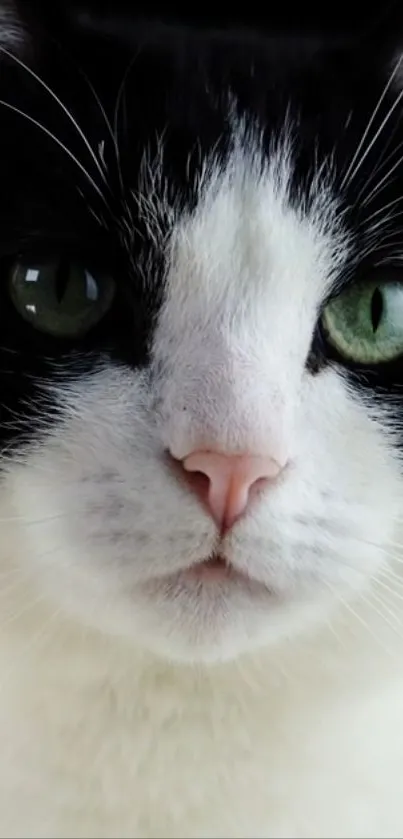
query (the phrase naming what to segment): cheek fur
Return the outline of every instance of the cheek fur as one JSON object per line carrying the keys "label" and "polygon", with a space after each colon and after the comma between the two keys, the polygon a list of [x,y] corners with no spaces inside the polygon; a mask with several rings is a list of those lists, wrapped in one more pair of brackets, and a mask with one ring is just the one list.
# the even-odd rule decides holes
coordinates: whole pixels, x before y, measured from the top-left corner
{"label": "cheek fur", "polygon": [[2,548],[5,562],[11,545],[18,554],[24,575],[56,606],[108,632],[121,633],[163,651],[187,657],[234,655],[248,647],[274,641],[280,632],[301,631],[313,621],[331,615],[340,604],[366,591],[387,561],[388,547],[395,537],[402,485],[393,445],[381,423],[350,394],[345,382],[334,371],[307,381],[298,416],[294,464],[282,482],[265,493],[249,516],[239,522],[226,539],[225,548],[231,562],[267,588],[267,592],[231,590],[192,592],[177,588],[174,599],[165,579],[209,555],[216,541],[215,527],[198,502],[167,468],[159,438],[159,429],[150,407],[154,403],[145,381],[108,366],[101,372],[59,394],[63,417],[43,442],[8,464],[2,487],[8,500],[9,535]]}

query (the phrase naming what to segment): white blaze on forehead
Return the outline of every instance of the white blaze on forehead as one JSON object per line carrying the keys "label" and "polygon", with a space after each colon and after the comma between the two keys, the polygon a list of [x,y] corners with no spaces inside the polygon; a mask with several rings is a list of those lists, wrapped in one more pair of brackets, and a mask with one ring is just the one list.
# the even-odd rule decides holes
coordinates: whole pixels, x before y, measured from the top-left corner
{"label": "white blaze on forehead", "polygon": [[309,197],[301,194],[300,202],[290,195],[292,160],[289,142],[279,143],[265,163],[257,141],[250,138],[237,143],[224,169],[212,165],[209,179],[201,186],[197,210],[179,220],[172,234],[169,269],[164,303],[154,341],[154,357],[165,371],[162,384],[163,406],[173,422],[169,432],[170,442],[178,451],[214,438],[217,445],[261,449],[269,436],[281,449],[296,401],[320,305],[347,257],[347,241],[342,232],[329,180],[316,178],[311,185]]}

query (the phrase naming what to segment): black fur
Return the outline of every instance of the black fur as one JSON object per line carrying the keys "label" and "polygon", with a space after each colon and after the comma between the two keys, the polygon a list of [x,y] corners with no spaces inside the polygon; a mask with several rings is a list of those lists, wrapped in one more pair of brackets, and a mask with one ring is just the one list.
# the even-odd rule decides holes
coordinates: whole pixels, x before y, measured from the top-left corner
{"label": "black fur", "polygon": [[[385,86],[400,39],[396,31],[395,4],[361,28],[327,27],[311,15],[311,27],[294,17],[287,26],[279,20],[214,17],[206,13],[198,19],[160,12],[156,5],[145,12],[123,4],[66,4],[22,2],[16,5],[25,39],[15,52],[49,86],[76,120],[96,155],[102,147],[108,175],[104,184],[88,148],[62,107],[24,67],[7,54],[0,55],[0,331],[0,445],[17,439],[31,427],[44,398],[42,384],[57,375],[73,376],[97,364],[106,355],[137,367],[147,364],[150,336],[160,303],[164,271],[163,239],[159,244],[151,241],[134,197],[140,189],[139,174],[145,150],[155,159],[163,148],[163,170],[170,184],[169,200],[190,209],[194,202],[194,181],[202,160],[214,149],[225,157],[230,144],[229,93],[238,113],[263,130],[267,154],[288,113],[294,126],[295,195],[308,194],[310,182],[321,162],[331,159],[345,224],[353,233],[354,246],[348,271],[337,279],[337,287],[370,272],[381,259],[393,264],[401,262],[403,203],[403,165],[399,162],[403,140],[401,108],[397,106],[351,184],[341,190],[342,179]],[[8,278],[14,261],[58,254],[85,262],[95,272],[111,272],[117,288],[112,309],[94,329],[78,341],[53,338],[34,329],[18,314],[10,299]],[[354,380],[398,396],[403,382],[403,360],[368,370],[352,369]],[[362,201],[381,155],[389,159],[383,173],[396,164],[391,177],[367,209]],[[327,345],[318,326],[308,363],[313,373],[326,363],[343,363]],[[394,217],[375,242],[368,239],[368,216],[394,200]],[[391,88],[378,110],[366,140],[368,146],[398,93]],[[92,187],[78,165],[59,143],[63,144],[93,179]],[[104,116],[117,128],[117,149]],[[44,126],[52,138],[30,119]],[[154,266],[148,276],[143,266]]]}

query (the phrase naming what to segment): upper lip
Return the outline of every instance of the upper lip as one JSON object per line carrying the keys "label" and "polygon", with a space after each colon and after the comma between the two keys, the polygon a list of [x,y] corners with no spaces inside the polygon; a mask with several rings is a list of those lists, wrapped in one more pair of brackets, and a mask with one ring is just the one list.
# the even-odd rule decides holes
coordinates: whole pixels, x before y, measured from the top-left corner
{"label": "upper lip", "polygon": [[232,564],[222,552],[218,551],[213,551],[205,558],[197,561],[193,564],[195,565],[209,563],[213,564],[214,563],[220,563],[224,564],[228,566],[232,566]]}

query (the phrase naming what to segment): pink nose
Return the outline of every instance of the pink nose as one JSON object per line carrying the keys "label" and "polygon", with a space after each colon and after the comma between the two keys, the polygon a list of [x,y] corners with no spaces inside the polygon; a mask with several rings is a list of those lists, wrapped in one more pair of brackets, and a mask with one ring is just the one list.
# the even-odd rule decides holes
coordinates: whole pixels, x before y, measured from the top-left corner
{"label": "pink nose", "polygon": [[229,530],[240,517],[247,511],[256,492],[268,482],[276,478],[282,469],[280,465],[270,457],[246,455],[229,455],[208,451],[197,451],[188,455],[182,462],[184,470],[188,473],[188,482],[191,488],[209,511],[212,517],[221,530]]}

